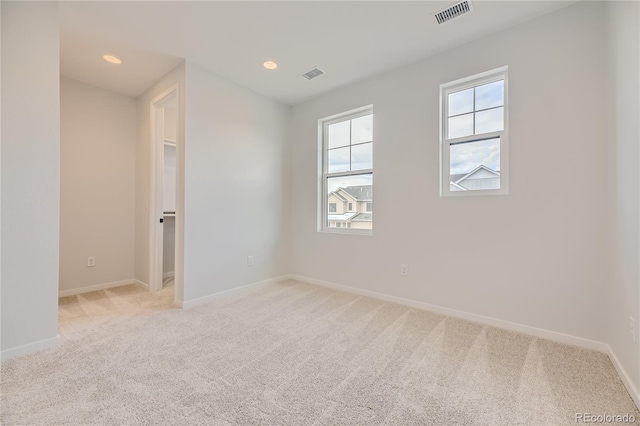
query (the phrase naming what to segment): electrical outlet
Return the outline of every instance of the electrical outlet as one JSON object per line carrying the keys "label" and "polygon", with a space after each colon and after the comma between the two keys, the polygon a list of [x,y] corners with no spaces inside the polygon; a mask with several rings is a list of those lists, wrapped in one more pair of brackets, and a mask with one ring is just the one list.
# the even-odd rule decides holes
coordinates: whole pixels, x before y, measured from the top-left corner
{"label": "electrical outlet", "polygon": [[90,267],[94,267],[96,264],[96,260],[95,256],[91,256],[87,258],[87,266]]}
{"label": "electrical outlet", "polygon": [[636,342],[636,338],[635,321],[634,317],[630,316],[629,317],[629,332],[631,336],[632,341],[635,342]]}
{"label": "electrical outlet", "polygon": [[408,265],[406,264],[401,264],[400,267],[400,275],[403,276],[408,276],[409,274]]}
{"label": "electrical outlet", "polygon": [[254,257],[252,256],[248,256],[247,259],[247,266],[254,266]]}

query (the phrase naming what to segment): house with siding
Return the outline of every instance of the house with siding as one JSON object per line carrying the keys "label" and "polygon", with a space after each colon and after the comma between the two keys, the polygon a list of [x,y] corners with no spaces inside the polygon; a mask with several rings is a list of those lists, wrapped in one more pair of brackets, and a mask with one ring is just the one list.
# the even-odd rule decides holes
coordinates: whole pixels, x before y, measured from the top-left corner
{"label": "house with siding", "polygon": [[373,208],[372,193],[372,185],[363,185],[359,186],[350,186],[337,189],[328,194],[328,226],[334,228],[372,229]]}
{"label": "house with siding", "polygon": [[500,171],[497,171],[483,165],[481,165],[467,173],[457,174],[450,174],[450,191],[456,191],[480,190],[491,189],[500,189]]}

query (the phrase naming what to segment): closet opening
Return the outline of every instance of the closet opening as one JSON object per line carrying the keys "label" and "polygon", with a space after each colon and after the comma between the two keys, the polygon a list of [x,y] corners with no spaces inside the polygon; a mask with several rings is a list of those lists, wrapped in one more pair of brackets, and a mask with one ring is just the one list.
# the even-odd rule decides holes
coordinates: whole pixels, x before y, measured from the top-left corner
{"label": "closet opening", "polygon": [[182,267],[180,259],[178,242],[180,234],[176,232],[180,228],[181,214],[178,204],[177,178],[178,174],[180,149],[180,141],[178,136],[179,108],[178,87],[175,86],[151,101],[151,160],[152,166],[150,212],[150,281],[149,285],[150,291],[174,291],[174,299],[179,303],[181,298],[177,288],[181,283],[177,278]]}

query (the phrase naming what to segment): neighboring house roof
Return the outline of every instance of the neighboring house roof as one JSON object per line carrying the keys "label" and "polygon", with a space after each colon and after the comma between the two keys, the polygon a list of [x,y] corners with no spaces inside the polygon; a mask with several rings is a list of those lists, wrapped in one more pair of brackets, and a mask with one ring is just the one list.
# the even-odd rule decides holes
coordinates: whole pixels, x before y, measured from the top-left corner
{"label": "neighboring house roof", "polygon": [[350,212],[342,214],[329,214],[328,217],[328,221],[338,221],[343,222],[341,221],[347,222],[355,216],[359,214],[358,213]]}
{"label": "neighboring house roof", "polygon": [[330,196],[333,195],[337,198],[344,202],[348,201],[347,200],[346,198],[341,195],[338,191],[334,191],[329,194]]}
{"label": "neighboring house roof", "polygon": [[366,213],[359,213],[350,212],[342,214],[328,214],[328,221],[337,222],[371,222],[373,219],[373,213],[370,212]]}
{"label": "neighboring house roof", "polygon": [[372,220],[373,213],[358,213],[352,220],[351,218],[351,222],[371,222]]}
{"label": "neighboring house roof", "polygon": [[352,197],[359,201],[372,201],[372,185],[363,185],[359,186],[350,186],[343,188],[338,188],[348,193]]}
{"label": "neighboring house roof", "polygon": [[454,182],[450,182],[450,186],[452,186],[458,189],[459,190],[465,191],[468,190],[468,189]]}
{"label": "neighboring house roof", "polygon": [[459,184],[463,181],[471,177],[480,171],[484,171],[488,172],[496,177],[500,177],[500,172],[487,167],[483,165],[480,165],[468,173],[462,174],[456,174],[450,175],[450,180],[452,183]]}

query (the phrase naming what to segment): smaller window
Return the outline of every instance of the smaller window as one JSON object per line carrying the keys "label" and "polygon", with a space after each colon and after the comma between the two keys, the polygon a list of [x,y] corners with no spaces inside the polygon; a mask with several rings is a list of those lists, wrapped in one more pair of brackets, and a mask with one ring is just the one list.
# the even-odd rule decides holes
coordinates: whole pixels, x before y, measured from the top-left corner
{"label": "smaller window", "polygon": [[335,203],[329,203],[329,212],[335,213],[336,211],[337,213],[337,204]]}
{"label": "smaller window", "polygon": [[336,227],[339,228],[341,228],[341,223],[336,223]]}
{"label": "smaller window", "polygon": [[372,202],[367,202],[366,205],[366,211],[368,212],[372,212],[373,208],[372,210]]}
{"label": "smaller window", "polygon": [[348,204],[348,209],[350,213],[352,210],[352,204],[350,201]]}
{"label": "smaller window", "polygon": [[441,85],[441,196],[480,194],[508,194],[508,124],[507,67],[498,69]]}

